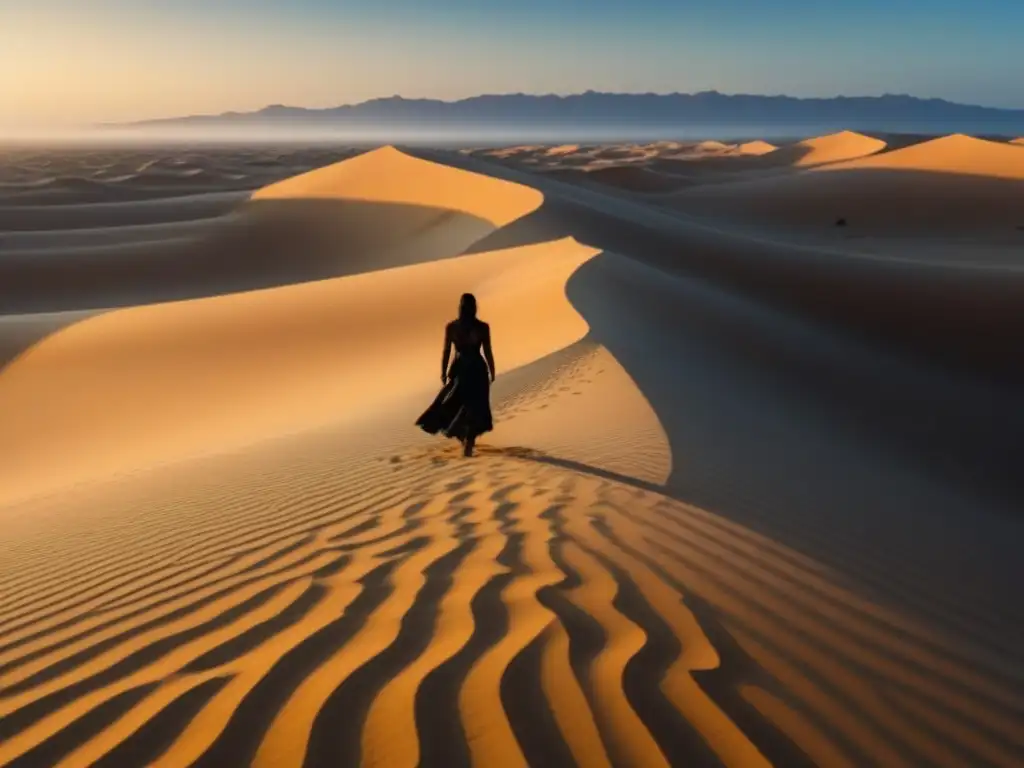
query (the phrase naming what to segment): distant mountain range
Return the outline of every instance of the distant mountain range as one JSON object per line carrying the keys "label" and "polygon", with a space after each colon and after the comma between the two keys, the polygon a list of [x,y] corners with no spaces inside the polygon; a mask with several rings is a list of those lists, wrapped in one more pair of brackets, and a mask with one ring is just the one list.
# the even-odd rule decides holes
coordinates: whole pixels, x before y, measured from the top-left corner
{"label": "distant mountain range", "polygon": [[375,99],[356,104],[320,109],[273,105],[254,112],[228,112],[216,115],[200,115],[143,121],[132,126],[258,126],[271,125],[360,126],[383,124],[414,127],[540,125],[552,126],[607,125],[790,125],[833,124],[853,128],[889,130],[898,125],[934,126],[967,125],[1005,126],[1010,131],[1024,127],[1024,109],[1011,110],[960,104],[940,99],[923,99],[906,95],[870,97],[799,98],[787,96],[729,95],[711,91],[689,94],[633,94],[590,92],[567,96],[515,94],[478,96],[455,101],[395,97]]}

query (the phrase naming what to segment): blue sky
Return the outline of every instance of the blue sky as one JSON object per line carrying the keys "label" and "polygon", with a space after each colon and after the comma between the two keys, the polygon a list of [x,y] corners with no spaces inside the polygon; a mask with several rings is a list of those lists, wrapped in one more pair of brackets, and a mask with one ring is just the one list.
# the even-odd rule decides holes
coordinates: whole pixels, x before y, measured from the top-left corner
{"label": "blue sky", "polygon": [[1024,107],[1024,1],[1020,0],[774,0],[633,0],[624,3],[605,0],[21,0],[1,0],[0,15],[0,122],[73,123],[258,108],[271,102],[325,107],[388,95],[453,99],[483,93],[521,92],[567,93],[585,90],[780,93],[800,96],[897,92],[997,106]]}

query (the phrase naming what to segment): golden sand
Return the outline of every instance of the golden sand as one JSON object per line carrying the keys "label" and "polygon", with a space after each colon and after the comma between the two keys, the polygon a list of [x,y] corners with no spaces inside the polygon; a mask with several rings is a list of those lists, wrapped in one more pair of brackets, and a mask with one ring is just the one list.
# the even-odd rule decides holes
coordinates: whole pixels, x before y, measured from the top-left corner
{"label": "golden sand", "polygon": [[[384,148],[263,186],[232,213],[242,222],[211,241],[234,254],[221,262],[196,259],[186,272],[125,273],[97,260],[95,285],[114,286],[119,309],[89,303],[87,288],[38,294],[41,310],[0,317],[0,737],[0,765],[516,766],[535,765],[1019,765],[1024,753],[1020,664],[1021,611],[1007,596],[1019,587],[1019,531],[984,493],[973,495],[826,417],[830,386],[842,408],[875,385],[866,372],[829,380],[831,365],[853,365],[862,352],[782,317],[690,280],[701,259],[781,258],[764,243],[696,230],[686,234],[613,198],[560,197],[541,175],[516,181]],[[896,203],[881,186],[858,203],[844,174],[867,169],[923,173],[968,197],[962,178],[1022,179],[1014,148],[957,136],[879,154],[885,144],[852,133],[802,143],[796,166],[825,169],[701,187],[734,214],[769,196],[796,222],[813,215],[799,208],[821,196],[847,194],[845,211],[878,219]],[[492,330],[500,374],[492,392],[497,427],[470,460],[449,443],[417,433],[411,424],[436,391],[442,330],[463,291],[473,291]],[[923,397],[950,390],[947,413],[976,391],[884,367],[885,386],[919,386]],[[75,236],[26,233],[18,242],[72,268]],[[255,264],[279,266],[254,289],[206,290]],[[756,143],[699,150],[741,161],[788,151]],[[689,151],[668,144],[594,155],[654,161]],[[525,153],[567,163],[585,147],[488,152],[489,163]],[[117,210],[100,207],[89,248],[116,230]],[[162,300],[168,273],[196,288],[183,300]],[[214,252],[198,234],[173,246],[178,254]],[[931,436],[932,449],[958,455],[970,442]],[[165,228],[181,200],[148,210]],[[616,172],[669,173],[619,162]],[[791,360],[808,389],[783,377]],[[118,234],[145,250],[139,231]]]}

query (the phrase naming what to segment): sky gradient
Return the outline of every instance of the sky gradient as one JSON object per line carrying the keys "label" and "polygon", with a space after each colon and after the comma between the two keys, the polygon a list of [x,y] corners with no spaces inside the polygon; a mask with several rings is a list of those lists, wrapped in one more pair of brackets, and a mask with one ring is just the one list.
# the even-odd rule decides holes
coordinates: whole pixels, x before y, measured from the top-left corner
{"label": "sky gradient", "polygon": [[618,0],[109,0],[3,0],[0,4],[0,125],[73,125],[258,108],[275,103],[320,108],[392,95],[454,99],[485,93],[569,93],[587,91],[781,93],[798,96],[909,94],[983,105],[1024,108],[1024,44],[1024,3],[1019,0],[782,0]]}

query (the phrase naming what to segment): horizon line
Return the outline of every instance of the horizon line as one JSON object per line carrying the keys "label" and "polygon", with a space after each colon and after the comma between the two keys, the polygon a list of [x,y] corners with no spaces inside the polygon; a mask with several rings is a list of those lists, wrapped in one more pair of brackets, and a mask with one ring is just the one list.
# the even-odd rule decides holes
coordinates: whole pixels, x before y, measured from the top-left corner
{"label": "horizon line", "polygon": [[485,92],[463,97],[449,99],[432,97],[406,96],[396,93],[385,96],[377,96],[354,102],[345,102],[329,106],[319,107],[275,102],[247,110],[227,110],[220,112],[193,113],[113,122],[90,123],[88,127],[120,127],[174,120],[251,115],[273,109],[294,109],[312,112],[322,112],[346,108],[353,108],[379,102],[392,101],[429,102],[454,105],[478,99],[520,97],[566,99],[589,95],[620,96],[653,96],[660,97],[717,95],[730,98],[751,97],[770,99],[788,99],[798,101],[825,101],[867,99],[904,98],[924,102],[939,102],[955,106],[1006,112],[1024,112],[1024,107],[1003,107],[961,102],[933,96],[919,96],[907,93],[893,93],[848,95],[840,93],[827,96],[795,96],[783,93],[771,93],[725,92],[713,89],[688,92],[680,91],[606,91],[587,89],[568,93],[515,91],[505,92]]}

